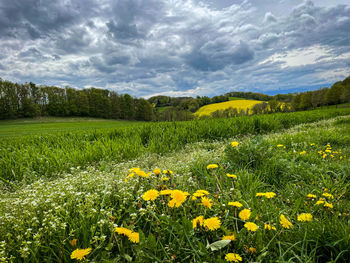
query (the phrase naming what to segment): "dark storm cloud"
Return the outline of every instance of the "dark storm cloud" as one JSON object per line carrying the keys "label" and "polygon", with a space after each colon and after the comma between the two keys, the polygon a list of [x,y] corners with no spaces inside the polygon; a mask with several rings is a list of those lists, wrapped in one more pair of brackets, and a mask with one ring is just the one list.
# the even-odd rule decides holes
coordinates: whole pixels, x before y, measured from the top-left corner
{"label": "dark storm cloud", "polygon": [[101,1],[93,0],[48,1],[32,0],[1,0],[0,5],[0,77],[20,82],[36,81],[40,84],[61,85],[68,85],[75,87],[93,86],[114,88],[119,92],[128,92],[132,94],[145,96],[155,93],[161,93],[192,95],[215,95],[234,89],[246,90],[253,89],[263,91],[311,85],[318,83],[330,83],[329,79],[338,79],[350,73],[350,9],[348,5],[336,5],[347,1],[337,0],[330,6],[326,0],[314,1],[288,1],[272,0],[268,2],[256,0],[224,0],[220,1],[180,0],[176,1],[160,0],[107,0]]}

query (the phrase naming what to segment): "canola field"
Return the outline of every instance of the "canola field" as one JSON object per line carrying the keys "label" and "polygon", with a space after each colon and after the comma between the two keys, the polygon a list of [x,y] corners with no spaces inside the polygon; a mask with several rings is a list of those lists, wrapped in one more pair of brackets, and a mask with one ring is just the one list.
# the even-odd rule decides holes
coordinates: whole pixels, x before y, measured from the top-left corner
{"label": "canola field", "polygon": [[[101,156],[94,162],[86,162],[84,166],[75,166],[66,159],[70,167],[59,174],[39,173],[9,177],[1,184],[0,201],[0,262],[231,262],[349,262],[350,254],[350,194],[350,110],[345,108],[236,118],[130,127],[123,130],[115,130],[112,137],[107,130],[88,139],[96,146],[104,151],[117,142],[106,139],[132,137],[125,151],[136,147],[135,154],[124,158],[109,158]],[[46,138],[42,143],[52,142],[48,145],[53,149],[58,140],[71,144],[70,148],[61,148],[57,158],[75,148],[82,136],[80,132],[72,141],[65,140],[73,133],[54,134],[51,142]],[[143,141],[141,149],[130,143],[136,138],[143,139],[147,136],[155,136],[161,141],[152,151],[148,148],[152,138]],[[16,138],[22,147],[39,147],[41,140],[29,141]],[[55,172],[59,167],[48,158],[42,160],[51,162]],[[194,130],[198,137],[193,137],[189,130]],[[157,130],[161,133],[149,133],[149,129]],[[28,170],[36,167],[26,165]]]}
{"label": "canola field", "polygon": [[214,112],[218,110],[225,110],[230,108],[237,109],[238,113],[241,110],[245,110],[245,111],[250,109],[255,105],[260,103],[263,101],[252,100],[238,99],[234,99],[236,100],[232,100],[224,102],[211,104],[203,106],[200,108],[195,112],[195,116],[200,117],[205,116],[209,116]]}

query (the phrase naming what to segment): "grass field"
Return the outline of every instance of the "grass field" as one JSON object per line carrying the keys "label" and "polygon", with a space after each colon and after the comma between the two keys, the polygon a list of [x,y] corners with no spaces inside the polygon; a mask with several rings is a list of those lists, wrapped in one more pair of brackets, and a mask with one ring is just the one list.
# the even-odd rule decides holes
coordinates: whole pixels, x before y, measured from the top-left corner
{"label": "grass field", "polygon": [[[0,139],[2,176],[11,170],[24,172],[6,177],[0,195],[0,260],[4,262],[73,262],[76,254],[85,255],[86,261],[103,262],[226,262],[230,259],[245,262],[348,262],[350,255],[349,195],[350,179],[350,108],[345,108],[211,120],[168,123],[153,123],[103,130],[72,131],[47,135],[4,137]],[[21,186],[18,190],[10,184]]]}
{"label": "grass field", "polygon": [[231,108],[237,109],[238,113],[241,110],[247,110],[251,108],[255,105],[259,103],[261,103],[261,101],[252,100],[238,99],[231,97],[234,99],[224,102],[211,104],[203,106],[200,108],[195,112],[195,116],[199,116],[198,117],[210,115],[214,112],[218,110],[223,110]]}
{"label": "grass field", "polygon": [[45,117],[46,118],[26,119],[12,120],[0,121],[0,137],[11,137],[31,135],[44,135],[56,133],[68,132],[83,131],[96,130],[111,129],[123,127],[128,127],[142,124],[142,122],[131,121],[115,120],[109,120],[89,118],[69,118],[49,117]]}

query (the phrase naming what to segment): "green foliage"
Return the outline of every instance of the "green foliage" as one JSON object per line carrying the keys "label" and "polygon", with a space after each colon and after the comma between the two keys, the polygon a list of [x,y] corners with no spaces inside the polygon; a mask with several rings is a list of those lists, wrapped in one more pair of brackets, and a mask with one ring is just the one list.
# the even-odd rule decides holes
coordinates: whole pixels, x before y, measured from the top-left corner
{"label": "green foliage", "polygon": [[119,161],[136,158],[145,152],[156,153],[164,153],[180,149],[186,144],[205,140],[210,141],[248,134],[262,134],[287,128],[303,123],[308,123],[341,115],[346,115],[350,113],[350,108],[343,108],[291,113],[249,116],[226,119],[212,119],[197,121],[162,123],[152,123],[137,125],[133,127],[88,131],[79,130],[59,133],[43,136],[27,136],[0,140],[0,171],[3,179],[13,181],[32,181],[42,176],[49,177],[56,177],[58,173],[68,171],[71,167],[84,166],[104,160],[112,160]]}

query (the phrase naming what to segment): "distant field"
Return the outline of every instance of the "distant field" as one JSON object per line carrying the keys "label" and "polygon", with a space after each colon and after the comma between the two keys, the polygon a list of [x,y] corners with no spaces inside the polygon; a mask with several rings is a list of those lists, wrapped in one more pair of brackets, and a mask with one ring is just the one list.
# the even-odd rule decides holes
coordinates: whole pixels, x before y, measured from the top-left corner
{"label": "distant field", "polygon": [[[224,110],[230,108],[235,108],[239,111],[242,109],[246,110],[251,108],[256,104],[261,103],[261,101],[254,100],[236,99],[235,97],[230,97],[230,101],[212,104],[206,105],[202,107],[196,112],[195,113],[196,116],[201,116],[210,115],[214,112],[218,110]],[[231,98],[233,99],[232,101]]]}
{"label": "distant field", "polygon": [[44,117],[46,118],[24,119],[12,120],[0,121],[0,137],[13,137],[29,135],[40,135],[57,133],[62,132],[67,132],[83,130],[85,131],[90,130],[97,130],[133,126],[143,124],[144,122],[131,121],[115,120],[110,120],[90,118],[64,118]]}

